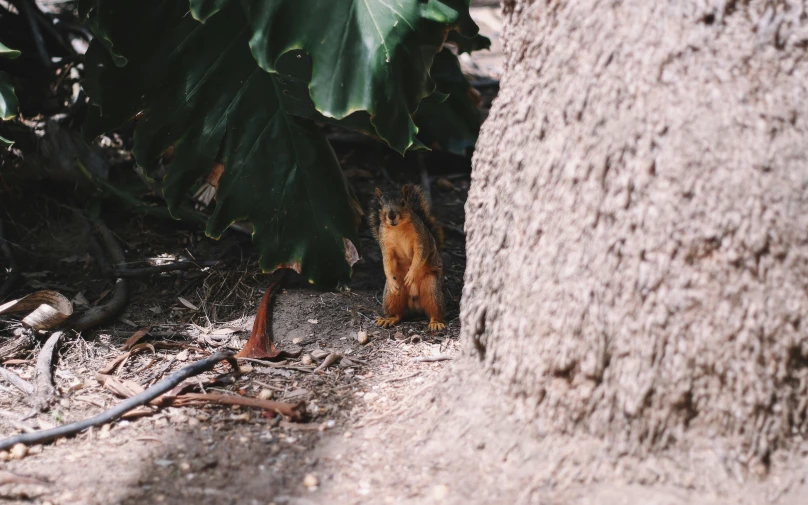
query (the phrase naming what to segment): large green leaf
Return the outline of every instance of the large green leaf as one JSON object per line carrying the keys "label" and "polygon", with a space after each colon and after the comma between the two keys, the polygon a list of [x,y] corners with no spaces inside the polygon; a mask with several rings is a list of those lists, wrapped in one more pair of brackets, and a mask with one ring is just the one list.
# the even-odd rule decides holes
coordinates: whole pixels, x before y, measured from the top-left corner
{"label": "large green leaf", "polygon": [[[18,113],[18,102],[10,75],[8,73],[0,71],[0,119],[5,120],[13,119]],[[20,51],[11,49],[0,42],[0,55],[7,58],[14,59],[20,55]],[[0,146],[6,148],[14,144],[14,141],[5,138],[0,135]]]}
{"label": "large green leaf", "polygon": [[7,120],[14,118],[18,112],[18,104],[11,77],[8,73],[0,71],[0,119]]}
{"label": "large green leaf", "polygon": [[4,45],[5,44],[0,43],[0,56],[2,56],[10,59],[14,59],[20,56],[20,51],[18,50],[11,49]]}
{"label": "large green leaf", "polygon": [[469,96],[471,87],[461,70],[458,58],[446,47],[435,58],[431,72],[433,78],[437,84],[439,92],[448,94],[448,98],[442,102],[423,100],[414,118],[420,130],[419,138],[425,145],[460,154],[464,154],[467,148],[475,146],[481,124],[481,114],[479,109]]}
{"label": "large green leaf", "polygon": [[[128,64],[118,67],[102,43],[94,40],[87,54],[87,92],[98,107],[91,108],[85,127],[89,137],[125,122],[141,110],[143,114],[136,129],[134,153],[140,165],[149,166],[172,144],[175,156],[162,187],[173,212],[196,179],[210,170],[217,155],[226,165],[220,181],[215,212],[208,223],[207,234],[217,238],[234,220],[251,219],[255,228],[254,239],[262,253],[261,267],[269,271],[281,266],[292,266],[313,282],[332,285],[347,281],[351,265],[345,259],[358,241],[349,202],[349,191],[335,156],[322,134],[307,120],[293,116],[285,105],[291,103],[299,110],[314,107],[299,103],[309,100],[304,82],[265,72],[256,65],[249,49],[249,32],[241,5],[233,3],[200,25],[179,2],[113,0],[107,9],[107,0],[99,0],[96,22],[114,44],[115,51],[125,57]],[[131,29],[138,24],[156,27],[151,38]],[[345,120],[360,127],[370,119],[358,114]]]}
{"label": "large green leaf", "polygon": [[[303,50],[312,58],[313,68],[309,90],[317,110],[327,117],[342,119],[358,111],[368,111],[377,134],[402,154],[413,145],[417,129],[411,118],[421,100],[435,89],[429,75],[433,57],[442,45],[446,27],[454,27],[468,37],[474,36],[478,31],[468,12],[469,0],[347,0],[333,1],[311,0],[264,0],[242,3],[248,8],[251,31],[250,47],[260,67],[272,73],[279,70],[277,64],[282,55],[290,51]],[[220,8],[236,0],[190,0],[194,14],[198,19],[211,19]]]}

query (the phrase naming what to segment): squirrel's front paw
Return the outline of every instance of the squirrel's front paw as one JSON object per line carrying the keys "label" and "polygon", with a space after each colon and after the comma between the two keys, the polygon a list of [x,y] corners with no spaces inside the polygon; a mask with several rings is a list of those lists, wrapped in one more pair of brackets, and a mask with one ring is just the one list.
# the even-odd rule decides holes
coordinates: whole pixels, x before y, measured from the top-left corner
{"label": "squirrel's front paw", "polygon": [[411,270],[405,275],[404,282],[404,286],[408,288],[411,286],[414,281],[414,276]]}

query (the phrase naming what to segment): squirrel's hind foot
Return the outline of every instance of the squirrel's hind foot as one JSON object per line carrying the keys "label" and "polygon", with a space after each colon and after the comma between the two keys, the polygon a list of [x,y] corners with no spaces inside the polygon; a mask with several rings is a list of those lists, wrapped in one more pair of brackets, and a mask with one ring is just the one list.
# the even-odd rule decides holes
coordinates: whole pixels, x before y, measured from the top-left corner
{"label": "squirrel's hind foot", "polygon": [[445,324],[441,322],[437,321],[430,321],[428,328],[431,331],[440,331],[445,329]]}
{"label": "squirrel's hind foot", "polygon": [[398,323],[402,319],[399,317],[389,317],[387,318],[381,317],[376,320],[376,324],[381,327],[386,328],[393,326]]}

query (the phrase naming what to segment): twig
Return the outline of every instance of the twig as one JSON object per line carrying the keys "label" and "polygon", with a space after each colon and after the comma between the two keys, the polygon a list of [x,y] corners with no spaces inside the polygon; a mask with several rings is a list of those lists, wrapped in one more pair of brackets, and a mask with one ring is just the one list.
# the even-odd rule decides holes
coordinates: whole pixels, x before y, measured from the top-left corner
{"label": "twig", "polygon": [[0,376],[1,376],[12,385],[23,392],[27,395],[32,395],[34,392],[34,386],[26,381],[10,370],[4,367],[0,367]]}
{"label": "twig", "polygon": [[21,274],[18,267],[12,250],[4,235],[4,229],[2,219],[0,219],[0,250],[7,259],[9,267],[9,275],[5,282],[0,287],[0,301],[1,303],[20,278]]}
{"label": "twig", "polygon": [[324,370],[334,363],[338,361],[343,357],[340,353],[333,352],[328,355],[318,367],[314,369],[313,373]]}
{"label": "twig", "polygon": [[111,269],[110,274],[116,277],[120,277],[125,278],[143,276],[168,272],[191,270],[197,268],[204,268],[218,266],[223,262],[216,260],[198,262],[186,261],[154,266],[130,269]]}
{"label": "twig", "polygon": [[438,355],[440,356],[424,357],[416,358],[412,361],[417,362],[437,362],[444,361],[453,360],[453,356],[445,355]]}
{"label": "twig", "polygon": [[1,411],[0,415],[6,422],[15,428],[26,433],[31,433],[36,431],[35,429],[28,425],[18,420],[15,413],[6,411]]}
{"label": "twig", "polygon": [[299,402],[295,404],[275,401],[224,394],[212,394],[186,393],[173,397],[166,397],[162,403],[166,405],[177,406],[185,406],[212,403],[216,403],[230,405],[238,405],[252,407],[256,407],[276,412],[281,415],[295,419],[301,418],[304,412],[304,402]]}
{"label": "twig", "polygon": [[220,361],[227,360],[231,367],[237,370],[237,364],[233,358],[233,353],[217,353],[185,367],[146,390],[122,402],[116,406],[102,413],[85,420],[34,433],[19,435],[0,440],[0,450],[7,450],[19,442],[28,445],[45,443],[63,437],[75,435],[89,428],[106,424],[117,419],[125,413],[149,402],[170,390],[189,377],[195,376],[212,369]]}
{"label": "twig", "polygon": [[[116,280],[112,299],[107,304],[92,308],[68,324],[77,331],[82,331],[100,325],[116,315],[124,308],[128,300],[128,282],[119,276]],[[124,253],[112,233],[101,221],[97,219],[95,226],[113,263],[115,270],[126,270]],[[103,263],[103,259],[99,258],[99,263]]]}
{"label": "twig", "polygon": [[52,361],[54,353],[60,344],[64,333],[60,331],[55,331],[48,339],[41,349],[36,363],[34,383],[33,405],[41,411],[47,409],[55,397],[56,391],[53,385],[52,366]]}

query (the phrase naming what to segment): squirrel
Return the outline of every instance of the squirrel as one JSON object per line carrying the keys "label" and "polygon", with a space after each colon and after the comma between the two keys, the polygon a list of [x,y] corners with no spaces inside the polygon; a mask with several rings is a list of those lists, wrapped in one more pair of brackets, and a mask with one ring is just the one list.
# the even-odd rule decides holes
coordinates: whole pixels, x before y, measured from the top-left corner
{"label": "squirrel", "polygon": [[407,184],[398,191],[383,192],[376,187],[376,196],[367,215],[371,230],[381,249],[386,280],[383,304],[385,316],[377,319],[376,324],[382,327],[390,327],[400,322],[406,310],[425,313],[429,320],[428,330],[435,331],[444,330],[444,301],[442,285],[443,271],[441,251],[444,239],[442,228],[432,215],[425,194],[420,187]]}

